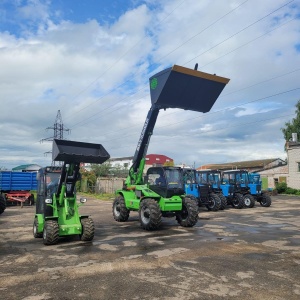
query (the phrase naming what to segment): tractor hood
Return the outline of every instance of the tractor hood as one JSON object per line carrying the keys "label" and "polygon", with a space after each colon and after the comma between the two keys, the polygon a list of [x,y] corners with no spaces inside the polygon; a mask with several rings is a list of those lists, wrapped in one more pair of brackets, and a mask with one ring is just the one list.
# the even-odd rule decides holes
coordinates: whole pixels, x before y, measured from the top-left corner
{"label": "tractor hood", "polygon": [[101,144],[97,144],[81,142],[73,141],[53,139],[52,157],[53,161],[63,161],[67,163],[92,163],[101,164],[111,157]]}
{"label": "tractor hood", "polygon": [[151,99],[152,105],[156,105],[160,108],[177,108],[195,111],[204,113],[210,111],[210,110],[226,85],[229,81],[229,79],[195,70],[176,65],[172,67],[164,70],[149,78]]}

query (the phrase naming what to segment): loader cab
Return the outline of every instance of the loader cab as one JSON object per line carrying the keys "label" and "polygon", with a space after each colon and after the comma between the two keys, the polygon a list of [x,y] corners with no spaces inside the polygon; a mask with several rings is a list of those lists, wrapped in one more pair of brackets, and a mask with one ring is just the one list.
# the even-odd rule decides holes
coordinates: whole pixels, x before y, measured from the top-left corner
{"label": "loader cab", "polygon": [[49,166],[50,167],[41,168],[37,173],[37,194],[36,209],[36,213],[39,214],[52,215],[52,208],[46,205],[45,202],[46,199],[52,199],[53,194],[58,192],[57,191],[57,190],[62,168],[61,167],[57,167]]}
{"label": "loader cab", "polygon": [[150,167],[147,172],[147,178],[149,189],[155,192],[161,196],[165,198],[170,198],[176,195],[184,195],[184,191],[183,176],[182,169],[178,167]]}

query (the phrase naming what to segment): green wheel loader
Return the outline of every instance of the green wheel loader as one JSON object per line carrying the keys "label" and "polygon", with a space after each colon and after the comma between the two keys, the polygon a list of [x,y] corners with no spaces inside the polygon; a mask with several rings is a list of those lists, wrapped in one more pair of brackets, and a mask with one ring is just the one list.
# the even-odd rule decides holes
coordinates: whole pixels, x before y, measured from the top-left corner
{"label": "green wheel loader", "polygon": [[200,112],[205,113],[209,111],[230,79],[197,71],[197,64],[193,70],[175,65],[172,67],[164,70],[149,78],[151,99],[152,105],[147,115],[133,159],[133,164],[129,170],[129,174],[122,189],[116,191],[116,197],[113,203],[112,211],[115,220],[119,222],[124,222],[128,220],[131,211],[138,211],[141,227],[146,230],[154,230],[160,227],[162,217],[175,217],[180,226],[187,227],[192,227],[197,223],[198,217],[198,205],[195,200],[185,195],[184,188],[182,169],[174,167],[152,167],[148,169],[146,177],[143,174],[145,162],[145,158],[149,144],[160,109],[175,108]]}
{"label": "green wheel loader", "polygon": [[94,237],[94,224],[92,218],[86,215],[80,215],[78,208],[87,201],[83,197],[77,204],[75,184],[80,178],[79,168],[80,170],[80,163],[94,163],[101,164],[111,157],[101,144],[95,144],[71,141],[54,139],[53,144],[52,156],[54,161],[60,161],[64,164],[60,167],[51,166],[40,169],[37,174],[38,185],[37,190],[36,212],[33,224],[33,236],[36,238],[42,238],[45,245],[52,245],[57,243],[60,237],[74,235],[78,235],[82,241],[91,241]]}

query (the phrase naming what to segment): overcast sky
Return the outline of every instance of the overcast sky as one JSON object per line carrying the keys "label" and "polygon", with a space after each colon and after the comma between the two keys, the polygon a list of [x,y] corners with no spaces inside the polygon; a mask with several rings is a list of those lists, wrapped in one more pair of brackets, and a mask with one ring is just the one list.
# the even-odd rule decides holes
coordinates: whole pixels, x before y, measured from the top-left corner
{"label": "overcast sky", "polygon": [[151,106],[149,79],[152,75],[175,64],[193,69],[197,62],[201,71],[230,78],[229,82],[209,113],[205,114],[175,109],[160,111],[148,152],[166,155],[174,159],[175,163],[199,166],[205,164],[271,158],[286,158],[283,135],[280,129],[295,116],[295,106],[300,97],[300,1],[278,0],[200,0],[119,0],[0,0],[0,167],[10,169],[21,164],[35,163],[44,166],[51,164],[51,154],[45,155],[52,147],[52,142],[39,142],[53,136],[53,127],[59,109],[65,126],[64,139],[102,144],[113,157],[133,156],[147,113]]}

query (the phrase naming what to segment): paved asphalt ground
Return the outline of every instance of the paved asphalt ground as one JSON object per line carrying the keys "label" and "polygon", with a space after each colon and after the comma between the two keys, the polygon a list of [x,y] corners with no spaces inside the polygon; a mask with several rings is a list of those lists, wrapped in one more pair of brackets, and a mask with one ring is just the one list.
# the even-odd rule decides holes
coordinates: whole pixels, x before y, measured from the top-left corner
{"label": "paved asphalt ground", "polygon": [[300,299],[300,197],[272,196],[272,207],[264,208],[257,204],[254,208],[238,210],[231,208],[217,212],[209,212],[203,208],[199,214],[199,221],[194,228],[179,227],[175,219],[163,219],[162,229],[154,232],[146,232],[140,228],[137,213],[132,213],[127,223],[118,223],[112,219],[112,202],[90,199],[80,210],[82,214],[91,214],[95,223],[96,231],[93,242],[82,242],[76,237],[60,240],[58,245],[44,246],[41,239],[33,239],[32,226],[35,207],[8,207],[0,217],[0,299],[42,300],[47,299],[177,299]]}

